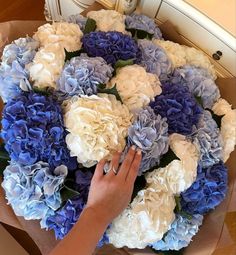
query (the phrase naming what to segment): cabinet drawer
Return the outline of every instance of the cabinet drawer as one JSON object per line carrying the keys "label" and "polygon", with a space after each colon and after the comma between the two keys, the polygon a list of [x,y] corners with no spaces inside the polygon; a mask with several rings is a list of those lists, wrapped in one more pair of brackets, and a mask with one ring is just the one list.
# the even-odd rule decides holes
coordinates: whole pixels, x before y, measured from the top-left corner
{"label": "cabinet drawer", "polygon": [[236,39],[235,42],[235,49],[232,48],[224,42],[215,34],[211,31],[203,26],[195,20],[191,19],[191,16],[173,6],[163,1],[161,7],[156,18],[162,22],[169,20],[178,28],[179,33],[205,52],[212,59],[213,54],[218,51],[222,52],[222,57],[216,62],[221,66],[229,72],[232,76],[236,76]]}

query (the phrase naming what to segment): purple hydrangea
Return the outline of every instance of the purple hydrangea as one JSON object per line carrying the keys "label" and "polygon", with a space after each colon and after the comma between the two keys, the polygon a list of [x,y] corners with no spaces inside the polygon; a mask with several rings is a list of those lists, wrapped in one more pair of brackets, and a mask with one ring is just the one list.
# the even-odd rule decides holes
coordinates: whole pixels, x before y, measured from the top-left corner
{"label": "purple hydrangea", "polygon": [[171,226],[170,230],[164,235],[163,239],[152,244],[150,246],[157,250],[179,250],[187,246],[188,246],[191,241],[193,236],[198,232],[199,228],[202,224],[203,218],[203,216],[198,214],[192,215],[190,219],[184,217],[178,214],[177,214],[175,219]]}
{"label": "purple hydrangea", "polygon": [[58,209],[61,205],[61,201],[60,190],[64,182],[65,178],[67,174],[67,167],[63,165],[59,166],[53,170],[51,170],[48,164],[44,162],[38,162],[32,165],[24,166],[17,163],[11,162],[9,166],[4,170],[4,179],[2,185],[6,193],[6,197],[9,203],[13,208],[16,215],[21,216],[28,220],[35,219],[43,219],[49,214]]}
{"label": "purple hydrangea", "polygon": [[141,60],[140,65],[142,65],[146,70],[146,71],[151,73],[156,74],[161,81],[165,81],[166,80],[168,75],[172,72],[172,65],[170,60],[165,51],[159,46],[148,40],[138,40],[138,45],[141,51]]}
{"label": "purple hydrangea", "polygon": [[219,129],[215,121],[214,121],[210,112],[206,110],[204,110],[196,126],[196,130],[194,131],[192,135],[194,143],[198,145],[200,149],[200,161],[199,163],[203,168],[211,166],[217,163],[221,160],[223,160],[223,147],[222,149],[223,144]]}
{"label": "purple hydrangea", "polygon": [[139,176],[142,173],[159,164],[160,157],[168,151],[168,125],[166,121],[166,118],[162,118],[160,115],[156,115],[150,107],[146,107],[138,114],[137,118],[128,131],[128,139],[127,146],[128,148],[133,145],[135,145],[142,150],[142,160],[139,172]]}
{"label": "purple hydrangea", "polygon": [[191,92],[194,96],[199,97],[201,98],[203,105],[204,108],[208,108],[211,109],[216,101],[220,98],[220,93],[219,89],[215,83],[213,79],[207,70],[203,68],[190,65],[185,65],[185,66],[178,68],[174,71],[173,75],[175,82],[184,84],[188,86]]}
{"label": "purple hydrangea", "polygon": [[127,15],[126,17],[126,21],[125,19],[126,27],[129,29],[136,29],[143,30],[151,34],[153,34],[153,38],[158,39],[162,39],[162,35],[161,31],[157,26],[154,20],[143,14],[140,14],[134,13],[130,15]]}
{"label": "purple hydrangea", "polygon": [[109,64],[115,65],[118,60],[124,60],[133,59],[136,64],[139,60],[140,56],[140,52],[137,44],[131,37],[120,32],[110,31],[112,32],[105,32],[99,31],[97,32],[92,32],[84,35],[82,39],[83,47],[86,53],[91,57],[102,57]]}
{"label": "purple hydrangea", "polygon": [[48,97],[31,92],[29,93],[23,92],[15,98],[8,101],[3,110],[2,129],[2,137],[5,143],[5,147],[12,160],[24,165],[31,165],[38,161],[48,162],[50,166],[55,167],[64,164],[70,169],[76,169],[76,158],[70,158],[70,154],[67,148],[65,140],[66,133],[63,122],[62,111],[58,103],[50,96]]}
{"label": "purple hydrangea", "polygon": [[202,110],[197,103],[195,99],[190,92],[187,86],[181,84],[175,83],[170,82],[172,81],[168,81],[162,84],[162,94],[156,96],[154,101],[149,104],[154,110],[155,114],[160,114],[163,118],[167,118],[168,130],[169,134],[174,133],[179,133],[185,135],[190,135],[192,132],[193,126],[197,124],[201,114]]}
{"label": "purple hydrangea", "polygon": [[198,166],[197,178],[195,182],[191,186],[191,187],[181,194],[181,204],[182,210],[190,214],[206,214],[209,210],[213,209],[222,202],[226,195],[227,189],[227,179],[228,181],[227,169],[224,164],[221,162],[207,168],[202,168]]}
{"label": "purple hydrangea", "polygon": [[82,31],[86,28],[85,27],[87,21],[87,17],[85,17],[80,14],[76,14],[74,15],[70,15],[67,19],[66,21],[69,23],[73,23],[79,25],[79,26]]}
{"label": "purple hydrangea", "polygon": [[65,95],[65,97],[68,97],[76,95],[86,95],[91,96],[89,95],[97,94],[97,86],[100,84],[106,84],[112,76],[113,68],[105,62],[104,58],[98,57],[89,57],[85,54],[82,54],[81,56],[73,58],[66,64],[57,83],[57,89]]}

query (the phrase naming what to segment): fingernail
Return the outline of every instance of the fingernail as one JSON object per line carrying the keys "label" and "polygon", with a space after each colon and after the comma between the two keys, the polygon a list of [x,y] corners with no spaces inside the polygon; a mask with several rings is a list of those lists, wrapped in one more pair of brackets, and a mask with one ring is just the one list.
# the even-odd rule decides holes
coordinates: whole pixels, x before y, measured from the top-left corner
{"label": "fingernail", "polygon": [[132,145],[131,149],[134,150],[136,150],[136,146],[134,145]]}
{"label": "fingernail", "polygon": [[140,154],[142,153],[140,149],[138,149],[137,152],[138,155],[142,155]]}

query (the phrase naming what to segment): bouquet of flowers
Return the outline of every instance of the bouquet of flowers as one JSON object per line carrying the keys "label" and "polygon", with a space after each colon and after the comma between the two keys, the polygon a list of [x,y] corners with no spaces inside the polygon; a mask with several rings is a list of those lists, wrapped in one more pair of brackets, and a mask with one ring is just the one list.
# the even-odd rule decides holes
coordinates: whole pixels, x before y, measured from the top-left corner
{"label": "bouquet of flowers", "polygon": [[0,94],[5,104],[3,112],[1,136],[5,145],[5,154],[9,156],[9,161],[3,173],[4,177],[2,185],[6,193],[6,198],[16,214],[28,220],[40,220],[41,227],[54,230],[57,239],[62,239],[68,233],[79,218],[87,200],[91,179],[97,163],[104,158],[109,162],[115,151],[127,151],[132,144],[142,150],[142,160],[131,203],[109,226],[98,245],[110,243],[116,247],[143,248],[149,246],[157,250],[178,250],[187,246],[198,231],[203,221],[204,215],[221,203],[227,192],[227,170],[224,164],[233,150],[236,143],[236,112],[227,101],[222,98],[215,83],[216,73],[210,61],[201,51],[163,39],[161,31],[152,19],[142,14],[123,15],[111,10],[90,11],[86,17],[74,15],[67,20],[41,26],[33,37],[19,38],[4,48],[0,69]]}

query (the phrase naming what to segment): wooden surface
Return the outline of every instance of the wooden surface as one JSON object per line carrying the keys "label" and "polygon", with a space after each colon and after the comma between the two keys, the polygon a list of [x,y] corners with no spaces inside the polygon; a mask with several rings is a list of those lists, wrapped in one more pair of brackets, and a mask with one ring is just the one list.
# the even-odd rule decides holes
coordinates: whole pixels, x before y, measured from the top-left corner
{"label": "wooden surface", "polygon": [[12,20],[41,20],[45,19],[44,16],[44,0],[0,0],[0,22]]}

